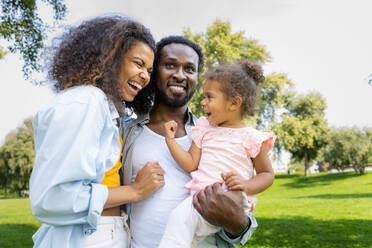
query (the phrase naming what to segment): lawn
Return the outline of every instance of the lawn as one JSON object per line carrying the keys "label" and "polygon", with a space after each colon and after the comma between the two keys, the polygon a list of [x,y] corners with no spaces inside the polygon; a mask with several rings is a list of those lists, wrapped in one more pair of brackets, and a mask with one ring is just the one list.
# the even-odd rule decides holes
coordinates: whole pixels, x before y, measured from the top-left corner
{"label": "lawn", "polygon": [[[259,224],[259,228],[245,247],[264,248],[268,247],[289,248],[317,247],[322,248],[351,248],[372,247],[372,173],[362,176],[358,176],[353,173],[342,173],[338,174],[322,174],[312,175],[306,178],[299,175],[277,175],[274,184],[270,189],[258,196],[259,202],[254,214]],[[7,200],[0,200],[0,248],[32,247],[31,237],[40,225],[38,221],[31,216],[28,199],[11,199]]]}
{"label": "lawn", "polygon": [[372,173],[362,176],[358,176],[353,173],[341,173],[339,174],[322,174],[312,175],[307,178],[299,175],[287,176],[288,175],[277,176],[273,186],[258,196],[258,205],[254,213],[259,225],[258,229],[245,247],[278,247],[283,248],[296,247],[343,248],[372,247]]}
{"label": "lawn", "polygon": [[32,247],[32,241],[31,237],[40,225],[40,224],[31,214],[29,205],[29,201],[26,197],[22,199],[16,199],[0,200],[0,248],[21,248]]}

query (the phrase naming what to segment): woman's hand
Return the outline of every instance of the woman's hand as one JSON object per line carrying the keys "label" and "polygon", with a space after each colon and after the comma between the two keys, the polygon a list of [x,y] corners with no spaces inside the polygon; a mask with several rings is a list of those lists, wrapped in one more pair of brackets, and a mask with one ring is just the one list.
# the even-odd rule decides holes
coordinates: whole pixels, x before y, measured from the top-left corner
{"label": "woman's hand", "polygon": [[115,207],[131,202],[135,202],[140,201],[144,199],[163,185],[164,185],[164,180],[163,176],[164,172],[160,167],[157,162],[148,162],[138,173],[133,183],[129,185],[125,185],[108,189],[109,192],[108,197],[104,206],[105,209]]}
{"label": "woman's hand", "polygon": [[135,190],[138,194],[138,201],[145,199],[147,197],[162,186],[164,185],[164,172],[158,164],[158,162],[148,162],[137,174],[137,175],[134,181],[131,185]]}

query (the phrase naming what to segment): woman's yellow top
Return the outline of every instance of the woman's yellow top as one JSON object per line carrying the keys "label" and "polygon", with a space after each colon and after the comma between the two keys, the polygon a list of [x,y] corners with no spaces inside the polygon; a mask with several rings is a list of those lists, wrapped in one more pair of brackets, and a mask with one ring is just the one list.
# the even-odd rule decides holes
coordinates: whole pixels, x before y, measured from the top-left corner
{"label": "woman's yellow top", "polygon": [[105,175],[104,179],[99,183],[102,184],[103,184],[109,187],[109,188],[113,187],[117,187],[120,186],[120,180],[119,171],[122,166],[121,157],[122,153],[123,143],[121,136],[119,135],[121,146],[121,148],[119,158],[113,168],[106,172],[105,171]]}

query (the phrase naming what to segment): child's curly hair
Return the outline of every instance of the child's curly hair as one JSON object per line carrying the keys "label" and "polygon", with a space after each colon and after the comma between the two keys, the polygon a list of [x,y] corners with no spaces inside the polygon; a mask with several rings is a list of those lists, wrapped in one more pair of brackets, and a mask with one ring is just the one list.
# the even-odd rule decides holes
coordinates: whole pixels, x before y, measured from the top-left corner
{"label": "child's curly hair", "polygon": [[242,104],[241,108],[242,112],[242,116],[248,115],[249,116],[253,116],[257,109],[256,109],[258,94],[258,85],[264,82],[265,78],[261,66],[249,60],[242,60],[239,64],[231,65],[222,65],[218,67],[213,71],[206,74],[205,77],[206,80],[211,80],[216,81],[221,84],[222,90],[225,93],[229,100],[233,100],[235,96],[240,96],[242,99]]}
{"label": "child's curly hair", "polygon": [[[72,28],[60,37],[60,41],[56,47],[51,47],[55,50],[48,74],[49,78],[55,81],[54,87],[57,92],[64,90],[73,86],[86,85],[92,85],[97,87],[104,91],[107,97],[112,100],[119,111],[123,111],[123,103],[124,95],[118,84],[118,76],[121,63],[125,55],[137,41],[145,43],[155,52],[155,42],[149,30],[141,24],[126,17],[116,16],[98,17],[84,22],[80,25]],[[126,107],[132,107],[136,113],[141,114],[148,112],[151,108],[154,91],[153,87],[145,87],[135,98],[133,102],[126,102]]]}

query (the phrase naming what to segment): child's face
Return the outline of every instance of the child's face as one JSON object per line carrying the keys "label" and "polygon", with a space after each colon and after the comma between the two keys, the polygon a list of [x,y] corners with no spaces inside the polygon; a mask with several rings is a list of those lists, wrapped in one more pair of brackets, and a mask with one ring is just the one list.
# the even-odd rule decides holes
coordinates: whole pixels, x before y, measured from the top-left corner
{"label": "child's face", "polygon": [[204,112],[205,112],[210,125],[215,126],[229,127],[230,123],[230,116],[231,114],[230,107],[232,103],[227,97],[225,93],[221,89],[221,85],[219,82],[211,80],[206,80],[203,87],[204,94],[204,98],[201,102],[202,107]]}

